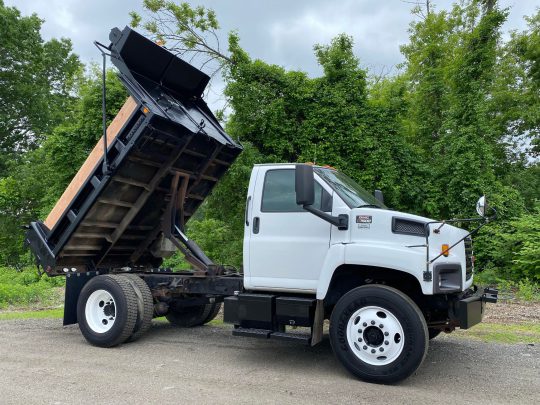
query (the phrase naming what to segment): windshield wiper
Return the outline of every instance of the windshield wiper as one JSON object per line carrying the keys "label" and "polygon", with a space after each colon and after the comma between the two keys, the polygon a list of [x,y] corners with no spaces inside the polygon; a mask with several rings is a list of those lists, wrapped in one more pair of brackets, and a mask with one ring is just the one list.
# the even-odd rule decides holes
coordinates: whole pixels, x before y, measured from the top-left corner
{"label": "windshield wiper", "polygon": [[363,204],[365,205],[361,205],[355,208],[377,208],[381,209],[383,208],[379,206],[374,204]]}

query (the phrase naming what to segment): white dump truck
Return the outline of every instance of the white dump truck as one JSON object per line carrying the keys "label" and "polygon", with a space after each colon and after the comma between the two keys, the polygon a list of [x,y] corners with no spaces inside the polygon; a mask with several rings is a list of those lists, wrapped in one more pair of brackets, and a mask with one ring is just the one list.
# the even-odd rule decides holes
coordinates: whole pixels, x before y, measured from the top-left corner
{"label": "white dump truck", "polygon": [[[348,371],[364,381],[392,384],[409,376],[422,364],[430,340],[442,332],[469,327],[481,322],[486,302],[497,302],[497,290],[479,290],[473,285],[474,261],[471,233],[451,225],[451,221],[438,221],[386,208],[380,192],[371,195],[350,178],[335,169],[308,164],[262,164],[253,167],[247,196],[228,196],[246,200],[242,271],[214,263],[186,234],[185,225],[243,149],[225,133],[201,97],[209,77],[131,29],[112,29],[107,50],[131,96],[46,219],[29,223],[25,241],[48,276],[66,276],[64,325],[78,323],[83,336],[94,346],[109,347],[138,339],[150,328],[153,317],[164,316],[174,325],[193,328],[211,321],[223,307],[224,321],[232,324],[232,335],[292,341],[314,346],[326,336],[325,320],[329,320],[328,334],[335,355]],[[189,272],[161,268],[162,260],[179,249],[193,267]],[[481,217],[462,221],[479,220],[479,228],[488,222],[487,205],[483,196],[476,207]]]}

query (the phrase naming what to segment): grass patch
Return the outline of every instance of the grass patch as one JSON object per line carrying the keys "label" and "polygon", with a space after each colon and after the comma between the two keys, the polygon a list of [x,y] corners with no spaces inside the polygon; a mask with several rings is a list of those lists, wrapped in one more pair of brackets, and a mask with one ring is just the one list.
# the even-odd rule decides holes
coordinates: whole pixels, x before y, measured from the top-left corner
{"label": "grass patch", "polygon": [[63,317],[64,309],[62,308],[55,308],[53,309],[40,310],[28,311],[10,311],[0,312],[0,321],[4,320],[25,319],[45,319],[47,318],[52,319],[61,318]]}
{"label": "grass patch", "polygon": [[22,307],[37,306],[46,307],[55,306],[60,304],[59,299],[58,289],[66,283],[63,277],[50,278],[47,276],[40,276],[37,272],[35,268],[26,268],[21,270],[12,268],[4,268],[0,267],[0,309],[15,306]]}
{"label": "grass patch", "polygon": [[224,323],[223,319],[219,317],[218,317],[207,323],[207,325],[218,327],[231,326],[233,325]]}
{"label": "grass patch", "polygon": [[516,299],[520,301],[531,302],[540,302],[540,284],[527,278],[516,281],[507,280],[498,276],[496,272],[492,269],[487,269],[475,274],[474,279],[474,283],[480,286],[496,287],[499,291],[499,298],[502,300],[512,300]]}
{"label": "grass patch", "polygon": [[514,344],[520,343],[527,344],[540,344],[540,324],[536,323],[513,324],[481,323],[467,330],[463,330],[457,329],[453,335],[466,338],[471,338],[487,342]]}

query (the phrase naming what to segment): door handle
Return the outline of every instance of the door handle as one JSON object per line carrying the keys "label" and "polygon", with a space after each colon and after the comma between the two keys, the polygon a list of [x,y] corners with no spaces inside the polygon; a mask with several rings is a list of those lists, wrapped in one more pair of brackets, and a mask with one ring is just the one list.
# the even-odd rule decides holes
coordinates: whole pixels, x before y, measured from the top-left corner
{"label": "door handle", "polygon": [[249,226],[249,205],[251,200],[251,196],[250,195],[247,199],[246,203],[245,212],[245,225],[248,226]]}
{"label": "door handle", "polygon": [[259,233],[260,225],[260,218],[258,217],[254,217],[253,220],[253,232],[254,234],[258,234]]}

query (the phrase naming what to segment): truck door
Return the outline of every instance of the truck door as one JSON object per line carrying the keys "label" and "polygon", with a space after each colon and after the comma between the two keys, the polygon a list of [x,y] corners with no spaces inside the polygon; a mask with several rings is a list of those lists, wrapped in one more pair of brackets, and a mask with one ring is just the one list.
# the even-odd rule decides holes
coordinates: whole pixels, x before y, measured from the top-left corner
{"label": "truck door", "polygon": [[[304,210],[296,204],[294,167],[286,166],[282,168],[259,166],[254,187],[250,191],[251,202],[246,216],[245,243],[244,250],[246,278],[246,287],[256,289],[270,288],[315,291],[320,272],[330,243],[331,224]],[[332,208],[331,189],[319,179],[315,179],[315,206],[329,213]]]}

